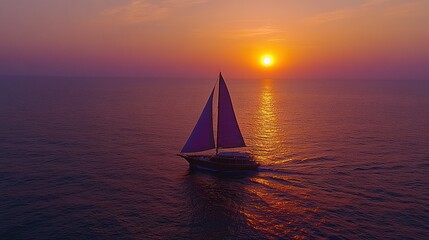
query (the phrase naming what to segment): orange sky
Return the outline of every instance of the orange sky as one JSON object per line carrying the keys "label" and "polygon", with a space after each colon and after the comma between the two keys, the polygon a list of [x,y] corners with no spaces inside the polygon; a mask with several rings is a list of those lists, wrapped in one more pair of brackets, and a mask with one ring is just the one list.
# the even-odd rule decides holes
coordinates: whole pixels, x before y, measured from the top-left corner
{"label": "orange sky", "polygon": [[[429,79],[429,27],[429,1],[417,0],[357,0],[298,1],[276,0],[260,1],[162,0],[158,1],[140,0],[42,0],[38,1],[7,0],[0,2],[0,75],[65,75],[202,77],[215,76],[220,69],[228,76],[238,78],[415,78]],[[260,66],[260,56],[268,53],[274,56],[276,62],[270,69]]]}

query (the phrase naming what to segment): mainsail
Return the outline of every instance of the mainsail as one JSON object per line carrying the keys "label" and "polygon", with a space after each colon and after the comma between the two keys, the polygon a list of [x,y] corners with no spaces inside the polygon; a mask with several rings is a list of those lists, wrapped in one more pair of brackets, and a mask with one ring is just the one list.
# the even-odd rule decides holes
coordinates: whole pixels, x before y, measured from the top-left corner
{"label": "mainsail", "polygon": [[214,87],[200,117],[191,134],[181,152],[183,153],[196,152],[203,151],[215,148],[213,129],[213,115],[212,111],[213,99]]}
{"label": "mainsail", "polygon": [[244,147],[246,146],[241,133],[234,111],[230,95],[224,80],[220,73],[219,78],[218,116],[217,141],[217,148],[225,148]]}

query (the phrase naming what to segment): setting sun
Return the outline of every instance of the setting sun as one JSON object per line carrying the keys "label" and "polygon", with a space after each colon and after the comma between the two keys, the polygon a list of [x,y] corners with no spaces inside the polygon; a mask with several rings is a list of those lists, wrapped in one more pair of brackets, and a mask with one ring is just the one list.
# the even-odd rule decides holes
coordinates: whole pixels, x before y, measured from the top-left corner
{"label": "setting sun", "polygon": [[261,64],[265,67],[269,67],[273,64],[274,60],[273,62],[273,57],[270,55],[265,55],[263,56],[262,56],[261,60]]}

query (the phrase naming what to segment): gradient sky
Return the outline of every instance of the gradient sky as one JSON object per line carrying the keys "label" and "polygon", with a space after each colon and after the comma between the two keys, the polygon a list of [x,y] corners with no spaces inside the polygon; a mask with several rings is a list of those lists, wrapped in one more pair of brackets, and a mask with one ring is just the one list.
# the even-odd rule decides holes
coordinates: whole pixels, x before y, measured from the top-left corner
{"label": "gradient sky", "polygon": [[[227,0],[71,0],[0,0],[0,75],[46,75],[91,76],[214,77],[221,69],[227,77],[257,78],[261,77],[284,78],[386,78],[429,79],[429,0],[340,0],[308,1],[271,0],[263,1]],[[270,52],[275,58],[275,65],[268,69],[260,66],[260,56]]]}

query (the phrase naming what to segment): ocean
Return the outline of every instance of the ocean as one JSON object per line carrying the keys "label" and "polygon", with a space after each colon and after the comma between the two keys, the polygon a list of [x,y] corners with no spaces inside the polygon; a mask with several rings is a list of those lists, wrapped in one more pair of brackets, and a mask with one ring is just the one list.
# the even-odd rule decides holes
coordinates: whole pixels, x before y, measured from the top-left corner
{"label": "ocean", "polygon": [[260,171],[235,174],[190,170],[187,162],[176,155],[184,145],[204,106],[216,79],[73,78],[55,77],[0,77],[0,239],[426,239],[429,234],[429,83],[424,81],[400,80],[333,80],[229,79],[226,73],[225,79],[230,91],[238,121],[248,147],[242,150],[252,152],[261,164]]}

